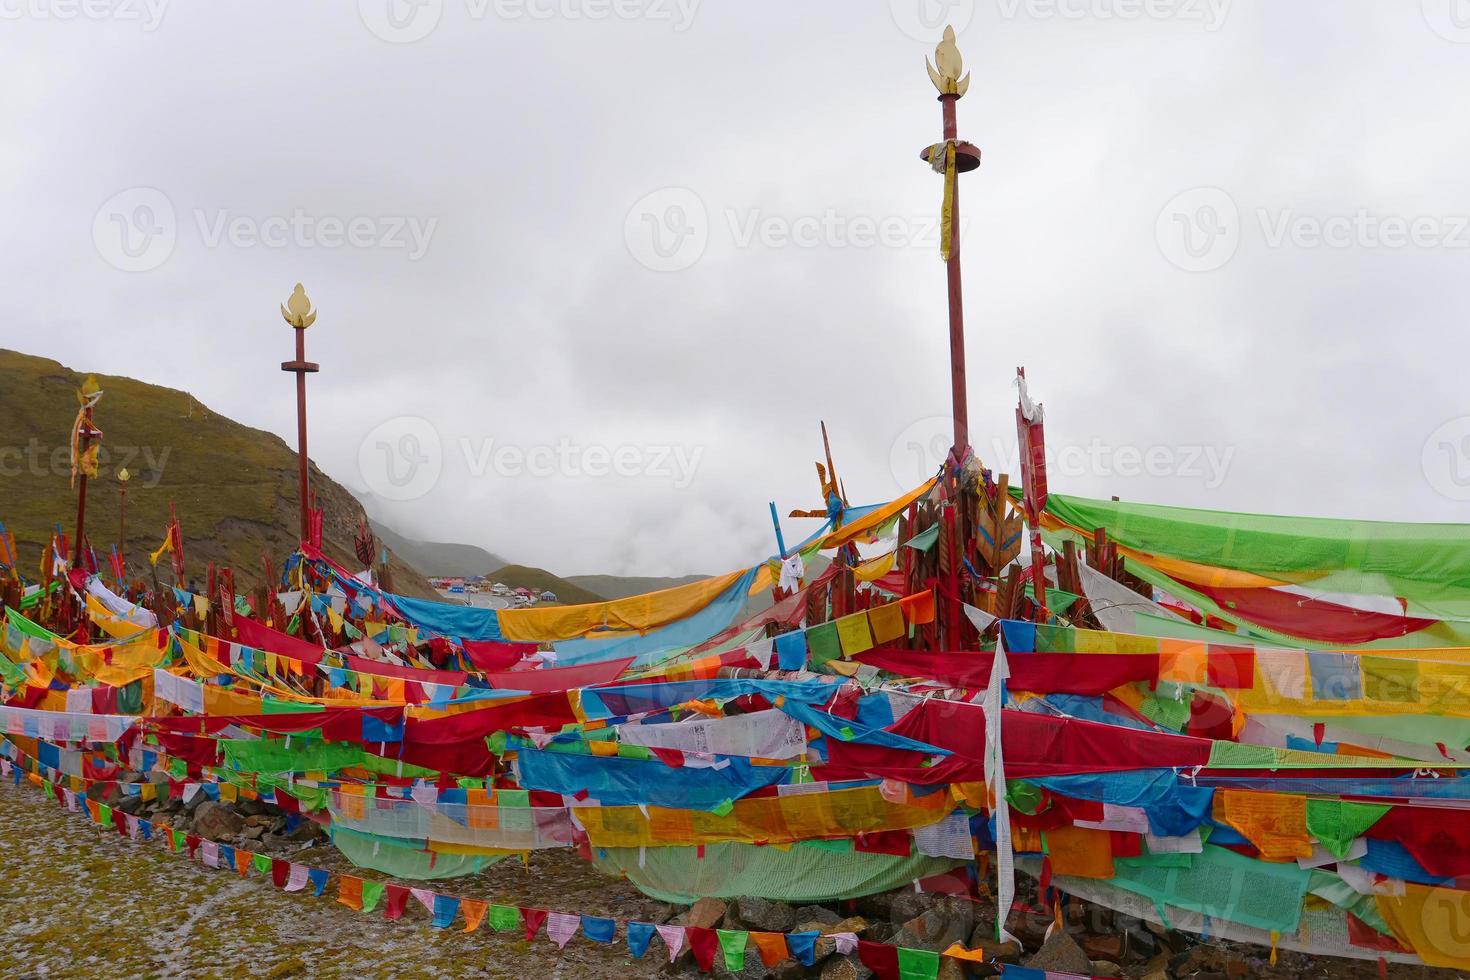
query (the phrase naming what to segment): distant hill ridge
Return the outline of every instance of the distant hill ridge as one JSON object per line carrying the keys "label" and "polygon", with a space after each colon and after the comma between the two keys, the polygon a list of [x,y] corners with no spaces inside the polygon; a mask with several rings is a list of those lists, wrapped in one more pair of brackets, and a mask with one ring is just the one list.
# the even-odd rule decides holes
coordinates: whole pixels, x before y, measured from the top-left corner
{"label": "distant hill ridge", "polygon": [[565,581],[608,599],[617,599],[680,586],[711,577],[706,575],[689,575],[677,577],[653,577],[598,575],[575,575],[566,577]]}
{"label": "distant hill ridge", "polygon": [[478,546],[452,543],[420,541],[406,537],[377,520],[370,520],[371,527],[381,542],[426,576],[441,577],[462,577],[486,575],[489,570],[505,566],[506,560]]}
{"label": "distant hill ridge", "polygon": [[[119,533],[118,469],[125,466],[131,475],[126,498],[126,551],[132,576],[146,578],[147,556],[163,539],[171,501],[176,503],[183,533],[187,577],[203,582],[208,562],[232,568],[238,588],[250,588],[263,577],[262,555],[267,555],[276,567],[298,544],[297,456],[277,435],[240,424],[207,408],[187,392],[100,373],[95,376],[104,393],[96,411],[96,425],[104,432],[99,478],[89,483],[86,534],[103,562]],[[39,557],[56,523],[72,534],[76,515],[76,491],[70,487],[67,446],[77,409],[76,392],[87,376],[48,359],[0,348],[0,480],[0,518],[16,538],[22,572],[33,579],[39,572]],[[324,551],[335,560],[355,566],[353,542],[364,509],[350,492],[312,466],[312,487],[324,512]],[[434,595],[425,579],[388,548],[397,591],[418,596]],[[160,581],[173,584],[166,561],[159,564]]]}
{"label": "distant hill ridge", "polygon": [[526,588],[537,594],[547,590],[556,594],[559,604],[583,604],[603,601],[608,597],[590,591],[566,579],[561,578],[543,569],[520,565],[506,565],[493,571],[486,576],[490,581],[502,583],[513,588]]}

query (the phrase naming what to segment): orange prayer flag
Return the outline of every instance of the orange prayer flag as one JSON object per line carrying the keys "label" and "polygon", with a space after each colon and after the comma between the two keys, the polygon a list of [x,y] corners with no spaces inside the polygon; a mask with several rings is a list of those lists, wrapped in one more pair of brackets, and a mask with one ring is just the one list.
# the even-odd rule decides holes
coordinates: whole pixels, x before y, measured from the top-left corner
{"label": "orange prayer flag", "polygon": [[772,968],[790,957],[786,936],[780,933],[762,932],[749,932],[749,941],[754,944],[758,951],[762,962],[767,968]]}
{"label": "orange prayer flag", "polygon": [[905,617],[911,625],[922,625],[934,622],[936,615],[934,593],[929,589],[903,598],[899,604],[903,611]]}
{"label": "orange prayer flag", "polygon": [[363,905],[362,892],[363,880],[357,876],[341,875],[339,882],[339,893],[338,902],[354,910],[361,910]]}
{"label": "orange prayer flag", "polygon": [[242,849],[235,849],[235,867],[238,873],[242,877],[246,877],[251,866],[254,855]]}
{"label": "orange prayer flag", "polygon": [[467,899],[463,899],[459,905],[466,922],[463,932],[468,933],[476,931],[480,926],[488,910],[488,902]]}
{"label": "orange prayer flag", "polygon": [[1055,874],[1084,878],[1109,879],[1115,874],[1110,831],[1064,825],[1043,832]]}
{"label": "orange prayer flag", "polygon": [[958,943],[954,943],[942,953],[943,956],[978,963],[985,963],[989,954],[982,947],[974,950],[968,950]]}
{"label": "orange prayer flag", "polygon": [[1313,851],[1310,836],[1306,824],[1306,796],[1296,795],[1218,789],[1213,804],[1213,816],[1217,822],[1229,825],[1246,837],[1259,851],[1262,860],[1284,862],[1300,857],[1310,857]]}

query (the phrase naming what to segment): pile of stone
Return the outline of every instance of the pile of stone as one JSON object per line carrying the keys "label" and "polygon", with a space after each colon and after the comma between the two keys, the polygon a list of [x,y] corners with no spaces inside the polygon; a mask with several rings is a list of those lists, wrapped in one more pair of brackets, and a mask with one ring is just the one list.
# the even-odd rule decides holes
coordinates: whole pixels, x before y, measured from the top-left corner
{"label": "pile of stone", "polygon": [[160,798],[146,800],[123,790],[121,783],[138,780],[134,774],[126,774],[120,783],[100,785],[99,801],[112,807],[115,811],[128,814],[212,841],[243,846],[254,852],[284,857],[326,838],[324,830],[312,821],[303,818],[291,819],[276,807],[256,800],[242,800],[229,804],[211,800],[201,792],[187,802],[168,797],[165,787]]}
{"label": "pile of stone", "polygon": [[[669,907],[663,921],[698,927],[773,932],[817,931],[815,963],[808,967],[792,959],[766,968],[753,944],[748,946],[742,971],[730,972],[717,956],[715,975],[750,980],[869,980],[873,975],[856,953],[838,954],[832,933],[854,933],[861,939],[942,953],[955,945],[984,954],[984,964],[941,957],[940,980],[1000,975],[1001,964],[1018,964],[1042,970],[1133,980],[1240,980],[1260,973],[1265,964],[1259,950],[1244,951],[1227,944],[1198,942],[1182,933],[1079,900],[1065,899],[1060,928],[1053,913],[1014,913],[1007,925],[1017,941],[996,942],[993,906],[966,898],[899,890],[835,904],[798,906],[758,898],[704,899],[687,908]],[[683,974],[695,970],[688,950],[665,970]]]}

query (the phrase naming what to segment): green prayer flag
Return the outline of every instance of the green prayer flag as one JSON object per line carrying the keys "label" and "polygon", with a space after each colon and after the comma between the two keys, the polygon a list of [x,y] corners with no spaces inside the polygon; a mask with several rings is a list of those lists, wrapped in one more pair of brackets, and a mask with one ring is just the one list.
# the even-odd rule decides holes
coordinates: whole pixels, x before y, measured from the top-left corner
{"label": "green prayer flag", "polygon": [[530,806],[529,790],[497,789],[495,793],[495,802],[502,807],[526,808]]}
{"label": "green prayer flag", "polygon": [[898,947],[897,954],[900,980],[933,980],[938,977],[939,961],[939,953],[925,950],[920,950]]}
{"label": "green prayer flag", "polygon": [[518,908],[510,906],[491,904],[488,911],[489,925],[497,932],[504,932],[516,930],[520,924],[520,914]]}
{"label": "green prayer flag", "polygon": [[103,804],[99,804],[99,825],[104,828],[109,828],[113,827],[113,812],[110,806]]}
{"label": "green prayer flag", "polygon": [[257,853],[252,856],[252,866],[259,874],[268,874],[271,872],[272,862],[270,856],[266,854]]}
{"label": "green prayer flag", "polygon": [[369,913],[374,910],[385,891],[384,883],[364,880],[362,886],[362,907],[361,911]]}
{"label": "green prayer flag", "polygon": [[937,540],[941,526],[936,522],[925,530],[914,536],[905,542],[905,546],[921,551],[926,552],[932,548]]}
{"label": "green prayer flag", "polygon": [[749,934],[743,930],[732,930],[718,929],[717,934],[719,943],[723,953],[725,966],[727,970],[733,973],[738,973],[744,970],[745,951]]}
{"label": "green prayer flag", "polygon": [[1371,827],[1389,810],[1389,806],[1334,800],[1307,799],[1306,808],[1306,825],[1308,832],[1318,840],[1327,850],[1340,859],[1345,858],[1353,841]]}
{"label": "green prayer flag", "polygon": [[186,834],[182,831],[170,828],[170,838],[173,850],[177,852],[182,852],[186,846]]}
{"label": "green prayer flag", "polygon": [[835,621],[809,628],[806,633],[808,648],[809,660],[813,668],[819,667],[823,664],[841,656],[840,641]]}

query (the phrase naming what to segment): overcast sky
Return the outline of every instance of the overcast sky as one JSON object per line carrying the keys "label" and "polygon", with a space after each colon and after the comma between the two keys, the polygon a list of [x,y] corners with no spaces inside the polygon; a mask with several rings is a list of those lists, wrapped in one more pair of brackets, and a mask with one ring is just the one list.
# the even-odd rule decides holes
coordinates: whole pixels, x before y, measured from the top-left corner
{"label": "overcast sky", "polygon": [[408,534],[469,542],[562,573],[710,573],[748,564],[774,549],[767,507],[815,507],[822,418],[852,502],[888,500],[938,465],[950,411],[944,275],[934,224],[943,184],[917,157],[939,134],[939,110],[923,64],[948,13],[974,81],[959,107],[960,133],[984,149],[984,167],[962,178],[970,422],[981,459],[1014,470],[1014,368],[1022,363],[1046,412],[1054,491],[1222,509],[1460,522],[1470,510],[1470,401],[1463,375],[1470,338],[1470,125],[1470,4],[1448,0],[930,0],[313,0],[0,0],[0,186],[5,204],[0,343],[87,368],[189,389],[215,410],[294,440],[290,333],[276,309],[301,279],[320,313],[308,336],[312,458]]}

